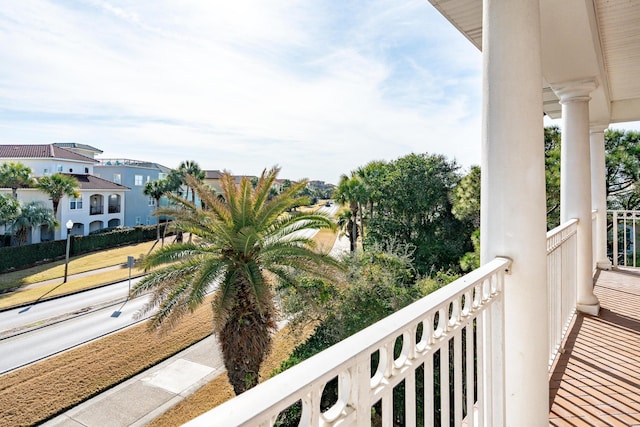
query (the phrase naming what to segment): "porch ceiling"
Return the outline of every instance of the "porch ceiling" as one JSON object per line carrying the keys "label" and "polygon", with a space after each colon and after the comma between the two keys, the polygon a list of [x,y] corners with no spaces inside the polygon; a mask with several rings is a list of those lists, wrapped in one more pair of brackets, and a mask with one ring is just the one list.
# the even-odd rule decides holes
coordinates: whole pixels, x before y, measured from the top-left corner
{"label": "porch ceiling", "polygon": [[[632,0],[611,1],[607,0],[540,0],[542,28],[542,67],[544,80],[541,86],[543,93],[544,111],[552,118],[560,117],[561,108],[549,84],[593,78],[598,81],[598,88],[591,94],[590,115],[591,122],[605,124],[640,120],[640,24],[640,2]],[[438,10],[480,50],[482,43],[482,0],[428,0]]]}

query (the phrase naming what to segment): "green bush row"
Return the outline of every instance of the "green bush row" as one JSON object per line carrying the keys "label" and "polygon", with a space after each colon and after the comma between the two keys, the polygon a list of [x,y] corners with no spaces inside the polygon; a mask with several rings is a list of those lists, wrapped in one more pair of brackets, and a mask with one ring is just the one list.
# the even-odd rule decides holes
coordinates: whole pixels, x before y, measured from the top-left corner
{"label": "green bush row", "polygon": [[[70,243],[70,256],[119,246],[155,240],[156,236],[156,225],[119,229],[103,233],[93,234],[86,236],[71,236]],[[58,240],[22,246],[0,247],[0,272],[18,269],[58,259],[65,258],[66,240]]]}

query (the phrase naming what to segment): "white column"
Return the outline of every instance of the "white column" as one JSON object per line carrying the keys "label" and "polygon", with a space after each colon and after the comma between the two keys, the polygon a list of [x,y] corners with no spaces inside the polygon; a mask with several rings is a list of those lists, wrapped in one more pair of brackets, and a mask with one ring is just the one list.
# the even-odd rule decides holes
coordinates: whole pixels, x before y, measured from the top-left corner
{"label": "white column", "polygon": [[577,310],[596,316],[599,311],[599,302],[593,291],[593,252],[591,202],[591,171],[589,125],[589,93],[598,87],[594,79],[552,84],[552,88],[559,98],[562,105],[561,180],[561,224],[571,219],[578,219],[576,287],[577,295]]}
{"label": "white column", "polygon": [[607,213],[606,190],[605,138],[604,132],[608,125],[591,126],[590,135],[591,171],[591,183],[592,209],[597,210],[596,223],[596,234],[593,238],[593,241],[596,246],[596,265],[598,269],[610,270],[613,266],[607,255]]}
{"label": "white column", "polygon": [[506,256],[513,260],[511,272],[505,279],[503,353],[504,397],[503,420],[494,419],[491,425],[523,425],[540,426],[548,424],[548,308],[546,278],[546,204],[545,191],[541,62],[540,53],[540,13],[538,0],[484,0],[483,7],[483,119],[482,152],[481,243],[481,258],[483,264],[498,256]]}

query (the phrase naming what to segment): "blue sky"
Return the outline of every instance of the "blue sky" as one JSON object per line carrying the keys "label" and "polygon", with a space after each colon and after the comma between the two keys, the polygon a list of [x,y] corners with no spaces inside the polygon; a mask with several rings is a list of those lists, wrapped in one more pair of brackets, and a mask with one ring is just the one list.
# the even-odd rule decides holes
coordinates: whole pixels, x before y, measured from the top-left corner
{"label": "blue sky", "polygon": [[3,3],[0,13],[0,144],[75,142],[92,145],[104,151],[102,157],[150,160],[175,168],[183,160],[196,160],[203,169],[225,169],[237,174],[255,174],[278,163],[282,168],[281,177],[319,179],[336,183],[339,176],[373,160],[390,160],[412,152],[442,153],[466,167],[480,162],[481,54],[425,0],[348,0],[319,2],[304,0],[203,0],[70,1],[22,0]]}

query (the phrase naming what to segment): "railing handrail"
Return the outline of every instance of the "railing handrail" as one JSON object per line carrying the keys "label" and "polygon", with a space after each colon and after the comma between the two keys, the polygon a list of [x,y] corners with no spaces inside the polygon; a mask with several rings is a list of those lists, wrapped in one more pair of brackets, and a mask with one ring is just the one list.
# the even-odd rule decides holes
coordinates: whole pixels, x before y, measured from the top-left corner
{"label": "railing handrail", "polygon": [[573,234],[577,233],[577,229],[578,219],[572,219],[564,223],[547,232],[546,236],[547,240],[547,254],[549,254],[565,241],[570,238]]}
{"label": "railing handrail", "polygon": [[549,331],[549,369],[551,369],[558,355],[576,311],[576,266],[575,262],[577,254],[576,249],[576,242],[579,220],[572,219],[547,232],[547,272]]}
{"label": "railing handrail", "polygon": [[[409,325],[416,325],[425,320],[426,314],[431,310],[468,292],[474,287],[499,273],[508,271],[511,261],[506,258],[497,258],[483,266],[411,304],[376,323],[263,383],[189,422],[187,426],[214,425],[255,425],[257,418],[263,424],[274,411],[276,415],[300,399],[300,393],[307,389],[311,384],[319,382],[328,382],[355,360],[364,358],[368,372],[370,355],[390,336],[402,335]],[[482,311],[487,305],[479,307],[476,312]],[[487,296],[483,301],[489,300],[492,296]]]}

